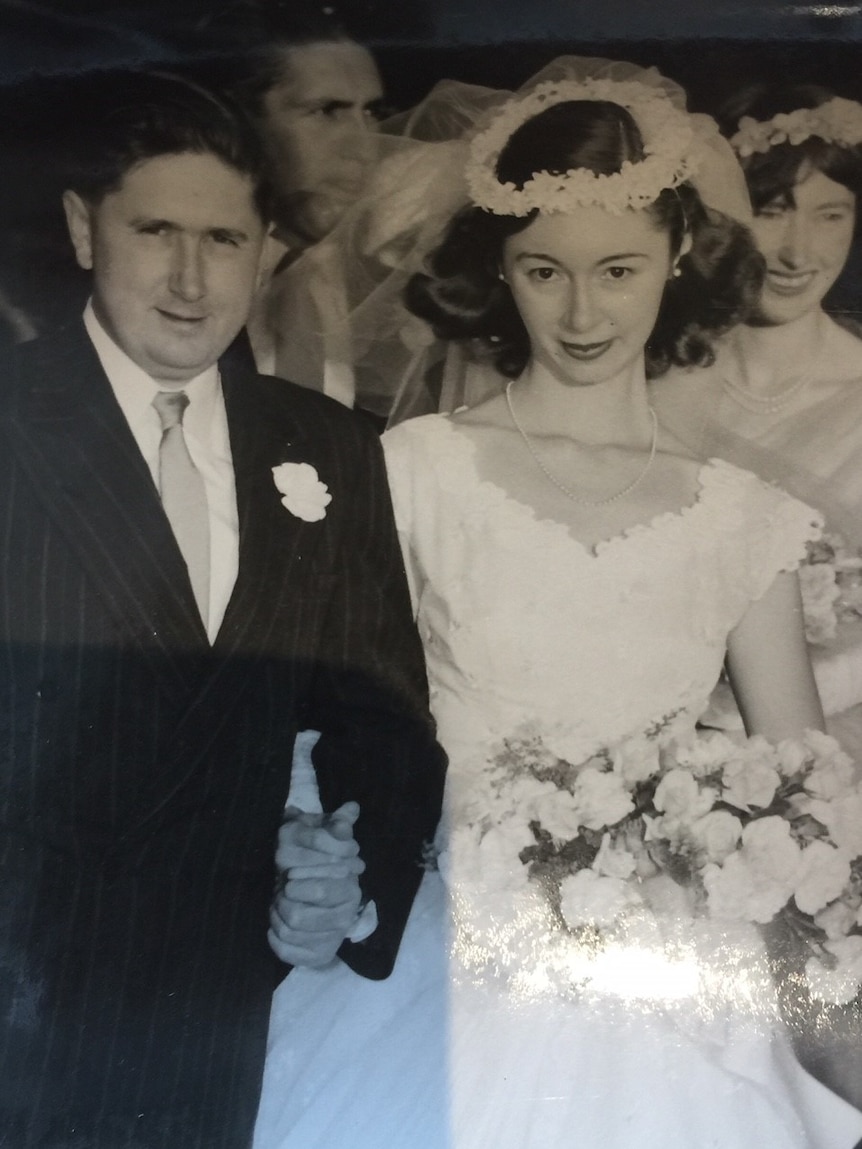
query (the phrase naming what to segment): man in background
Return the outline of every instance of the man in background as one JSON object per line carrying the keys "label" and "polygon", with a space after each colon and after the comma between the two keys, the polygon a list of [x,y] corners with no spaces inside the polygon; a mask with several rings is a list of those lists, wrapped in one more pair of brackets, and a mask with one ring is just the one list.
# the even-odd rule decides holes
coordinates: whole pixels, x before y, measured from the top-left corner
{"label": "man in background", "polygon": [[352,407],[356,397],[349,345],[338,325],[346,303],[338,270],[330,265],[329,252],[314,250],[364,192],[377,161],[376,128],[383,109],[383,84],[372,54],[354,39],[332,9],[299,4],[238,2],[203,24],[198,52],[223,57],[223,71],[210,67],[208,82],[223,86],[244,108],[262,143],[274,191],[274,224],[264,259],[263,280],[248,326],[256,368],[322,391]]}

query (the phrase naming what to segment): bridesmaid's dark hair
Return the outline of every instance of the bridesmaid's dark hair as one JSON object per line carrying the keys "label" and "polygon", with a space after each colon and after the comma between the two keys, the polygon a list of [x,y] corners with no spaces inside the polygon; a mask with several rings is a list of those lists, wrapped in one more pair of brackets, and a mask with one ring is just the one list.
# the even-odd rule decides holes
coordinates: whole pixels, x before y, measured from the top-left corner
{"label": "bridesmaid's dark hair", "polygon": [[[663,191],[647,211],[668,235],[672,255],[678,254],[687,233],[692,239],[691,251],[679,260],[680,277],[669,280],[654,330],[645,350],[648,376],[657,377],[671,366],[708,365],[713,359],[711,339],[742,320],[755,304],[762,282],[762,262],[746,227],[705,208],[693,187],[685,184]],[[530,225],[538,212],[521,217],[497,215],[478,207],[467,207],[454,217],[441,244],[429,257],[426,271],[413,276],[405,288],[407,308],[430,324],[438,338],[471,342],[477,355],[490,360],[503,375],[514,378],[522,372],[530,356],[530,341],[509,289],[498,276],[505,240]],[[566,101],[548,108],[517,127],[503,149],[496,165],[496,177],[520,188],[538,172],[561,173],[583,167],[601,176],[617,173],[625,162],[643,159],[643,143],[636,122],[625,108],[606,101]]]}
{"label": "bridesmaid's dark hair", "polygon": [[[794,201],[794,189],[801,177],[813,168],[847,188],[862,202],[862,146],[847,147],[828,142],[816,136],[810,136],[799,144],[781,143],[740,160],[745,173],[755,213],[776,200],[792,205]],[[731,138],[737,130],[740,119],[745,115],[764,123],[778,114],[805,108],[817,108],[835,97],[833,92],[816,85],[794,84],[777,86],[759,85],[747,88],[725,104],[718,117],[724,134]],[[857,211],[857,229],[860,215]]]}

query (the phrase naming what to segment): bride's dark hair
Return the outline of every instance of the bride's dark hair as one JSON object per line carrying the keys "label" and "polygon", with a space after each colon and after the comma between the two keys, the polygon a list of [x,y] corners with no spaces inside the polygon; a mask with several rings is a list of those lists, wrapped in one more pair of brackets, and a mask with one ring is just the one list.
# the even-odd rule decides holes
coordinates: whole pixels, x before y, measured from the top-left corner
{"label": "bride's dark hair", "polygon": [[[648,376],[656,377],[672,365],[708,365],[713,359],[711,338],[744,319],[756,302],[762,282],[762,261],[746,228],[722,215],[705,209],[693,187],[683,184],[674,189],[665,189],[648,209],[657,225],[668,233],[672,254],[679,253],[686,233],[691,234],[692,248],[679,262],[680,277],[669,280],[654,330],[645,350]],[[435,334],[442,339],[471,341],[478,355],[490,359],[503,375],[514,378],[524,370],[530,354],[530,341],[507,284],[498,278],[505,239],[529,226],[537,212],[521,217],[497,215],[477,207],[466,207],[454,217],[441,244],[428,258],[426,271],[412,276],[405,293],[407,308],[430,324]],[[565,101],[550,107],[519,126],[501,152],[496,169],[497,178],[521,188],[537,172],[561,173],[584,167],[602,176],[618,172],[625,162],[643,159],[643,146],[638,127],[626,109],[607,101]]]}
{"label": "bride's dark hair", "polygon": [[[811,136],[797,144],[780,143],[741,159],[755,213],[776,200],[793,205],[795,184],[811,169],[819,170],[829,178],[847,188],[862,202],[862,146],[848,147],[829,142],[817,136]],[[800,84],[774,86],[760,85],[745,88],[723,106],[718,118],[724,134],[730,137],[737,131],[740,118],[747,116],[761,122],[770,121],[776,114],[820,107],[835,97],[834,93],[817,85]],[[856,211],[857,239],[861,212]]]}

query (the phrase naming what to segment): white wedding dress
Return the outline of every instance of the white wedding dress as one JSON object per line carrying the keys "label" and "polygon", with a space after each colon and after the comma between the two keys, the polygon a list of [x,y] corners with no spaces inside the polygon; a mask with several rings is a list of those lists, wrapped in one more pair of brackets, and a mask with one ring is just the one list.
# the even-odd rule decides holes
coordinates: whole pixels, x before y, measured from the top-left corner
{"label": "white wedding dress", "polygon": [[[620,968],[598,968],[588,993],[527,998],[493,977],[480,982],[465,971],[453,940],[449,894],[436,871],[424,878],[392,978],[380,983],[365,982],[339,963],[324,971],[294,970],[277,992],[255,1149],[614,1149],[636,1145],[651,1149],[851,1149],[862,1136],[862,1115],[809,1077],[796,1062],[780,1020],[762,949],[753,929],[705,933],[698,941],[703,969],[647,965],[635,950]],[[717,460],[704,465],[695,503],[587,550],[561,524],[541,519],[477,473],[472,441],[445,416],[432,415],[404,423],[384,437],[396,513],[428,663],[432,705],[451,762],[442,846],[491,747],[526,721],[552,732],[572,761],[582,760],[607,743],[667,720],[694,725],[721,670],[727,635],[780,570],[793,569],[817,528],[815,512],[745,472]],[[700,995],[701,984],[733,966],[744,971],[724,1000]],[[449,879],[457,895],[457,862]]]}

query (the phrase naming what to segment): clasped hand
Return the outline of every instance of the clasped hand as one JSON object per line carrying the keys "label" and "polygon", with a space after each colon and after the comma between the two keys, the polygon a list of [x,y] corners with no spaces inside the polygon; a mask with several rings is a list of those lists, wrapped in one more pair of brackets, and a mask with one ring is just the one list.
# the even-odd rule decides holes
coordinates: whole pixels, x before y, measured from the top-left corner
{"label": "clasped hand", "polygon": [[331,962],[359,914],[361,895],[358,877],[365,869],[352,831],[359,814],[359,805],[349,801],[331,814],[308,813],[289,807],[279,833],[276,866],[285,879],[279,885],[270,913],[269,943],[276,955],[288,964],[321,967]]}

